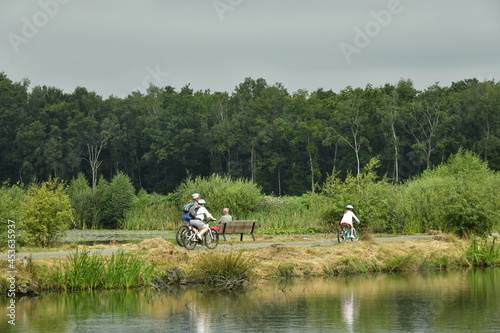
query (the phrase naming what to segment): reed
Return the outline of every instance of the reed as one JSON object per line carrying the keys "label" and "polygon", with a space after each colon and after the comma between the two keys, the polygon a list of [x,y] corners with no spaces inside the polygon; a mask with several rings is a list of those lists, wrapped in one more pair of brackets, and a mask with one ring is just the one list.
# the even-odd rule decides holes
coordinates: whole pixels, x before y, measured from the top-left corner
{"label": "reed", "polygon": [[121,250],[109,257],[102,256],[102,253],[91,255],[89,250],[80,251],[78,250],[74,253],[70,254],[69,258],[56,273],[56,278],[57,284],[62,286],[63,289],[78,290],[92,290],[102,288],[108,289],[117,288],[129,288],[147,284],[151,281],[154,267],[154,265],[145,262],[144,259],[136,255],[128,254]]}
{"label": "reed", "polygon": [[321,221],[315,215],[313,211],[308,209],[307,200],[302,197],[266,197],[261,203],[257,211],[247,218],[263,221],[259,226],[259,230],[267,234],[281,235],[286,234],[301,234],[316,233],[321,231],[322,227]]}
{"label": "reed", "polygon": [[170,202],[159,200],[141,205],[137,204],[126,213],[124,221],[122,223],[123,229],[134,230],[172,230],[176,228],[181,218],[182,213],[179,207]]}
{"label": "reed", "polygon": [[193,270],[195,278],[200,281],[206,284],[210,287],[221,290],[232,290],[242,286],[252,280],[254,276],[253,270],[257,264],[256,259],[243,257],[243,251],[222,251],[218,252],[207,252],[201,255]]}
{"label": "reed", "polygon": [[475,237],[471,241],[465,252],[465,256],[470,264],[477,267],[496,267],[500,266],[500,245],[496,241],[496,237],[490,239],[485,237],[482,241]]}
{"label": "reed", "polygon": [[366,262],[360,258],[346,258],[338,262],[332,263],[327,263],[323,268],[323,273],[328,276],[341,276],[355,274],[363,273],[367,273],[370,269],[370,264]]}
{"label": "reed", "polygon": [[414,262],[414,253],[408,253],[404,255],[400,255],[388,256],[385,260],[385,267],[382,268],[382,271],[390,273],[407,271],[412,270]]}

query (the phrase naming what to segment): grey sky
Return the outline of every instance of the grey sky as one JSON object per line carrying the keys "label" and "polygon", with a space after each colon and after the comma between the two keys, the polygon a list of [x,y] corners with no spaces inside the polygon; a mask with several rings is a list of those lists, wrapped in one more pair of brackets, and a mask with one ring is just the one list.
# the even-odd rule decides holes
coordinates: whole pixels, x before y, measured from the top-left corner
{"label": "grey sky", "polygon": [[397,82],[401,78],[412,80],[418,89],[424,89],[439,81],[443,87],[454,81],[475,77],[481,80],[498,80],[500,76],[500,0],[374,0],[368,1],[296,0],[60,0],[15,1],[0,0],[1,21],[0,26],[0,69],[16,82],[28,77],[33,85],[51,85],[70,93],[79,85],[106,97],[112,94],[122,97],[137,89],[143,91],[151,83],[160,86],[171,85],[179,89],[189,83],[194,90],[231,91],[247,77],[264,78],[270,85],[280,81],[290,93],[300,89],[311,91],[321,88],[338,92],[347,86],[363,87],[369,84],[376,86]]}

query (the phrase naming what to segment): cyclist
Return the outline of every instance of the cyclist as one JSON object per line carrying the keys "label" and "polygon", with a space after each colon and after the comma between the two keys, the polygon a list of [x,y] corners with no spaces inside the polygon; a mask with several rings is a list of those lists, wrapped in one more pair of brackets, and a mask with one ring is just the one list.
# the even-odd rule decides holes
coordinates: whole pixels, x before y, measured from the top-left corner
{"label": "cyclist", "polygon": [[204,233],[205,233],[209,230],[209,226],[203,222],[206,218],[212,221],[216,220],[212,215],[207,209],[205,206],[207,202],[203,199],[199,199],[198,202],[199,207],[197,209],[195,218],[193,218],[189,221],[191,225],[195,227],[198,231],[197,236],[198,240],[201,240]]}
{"label": "cyclist", "polygon": [[352,205],[348,205],[346,206],[347,210],[345,211],[340,223],[341,225],[344,224],[350,227],[350,238],[355,238],[354,233],[354,232],[353,220],[360,224],[360,221],[354,213],[353,211],[354,207]]}
{"label": "cyclist", "polygon": [[189,207],[190,207],[192,203],[197,204],[197,203],[200,198],[200,194],[196,193],[195,193],[191,195],[192,199],[188,201],[188,203],[184,205],[183,209],[184,211],[184,215],[183,213],[182,219],[187,222],[191,220],[191,218],[189,214],[188,215]]}

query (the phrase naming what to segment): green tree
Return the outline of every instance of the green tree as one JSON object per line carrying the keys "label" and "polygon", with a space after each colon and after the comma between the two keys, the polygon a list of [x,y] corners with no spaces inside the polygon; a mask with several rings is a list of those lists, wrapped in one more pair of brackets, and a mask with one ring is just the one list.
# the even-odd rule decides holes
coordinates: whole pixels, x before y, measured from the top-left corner
{"label": "green tree", "polygon": [[73,212],[70,199],[66,192],[64,183],[55,178],[52,178],[40,185],[32,184],[27,191],[25,199],[21,206],[23,218],[23,230],[28,244],[45,247],[53,245],[65,232],[73,222]]}
{"label": "green tree", "polygon": [[126,211],[130,208],[135,197],[135,190],[128,176],[121,172],[112,178],[111,182],[100,181],[97,190],[97,194],[98,198],[100,227],[111,229],[119,227],[125,215]]}

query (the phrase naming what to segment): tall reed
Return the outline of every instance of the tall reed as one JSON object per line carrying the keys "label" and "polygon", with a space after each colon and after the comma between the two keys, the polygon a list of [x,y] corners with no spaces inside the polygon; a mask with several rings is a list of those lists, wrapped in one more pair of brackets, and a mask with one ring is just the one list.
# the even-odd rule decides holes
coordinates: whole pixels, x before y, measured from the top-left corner
{"label": "tall reed", "polygon": [[491,243],[489,238],[485,238],[481,241],[474,237],[464,253],[467,259],[472,266],[481,267],[496,267],[500,266],[500,245],[496,242],[496,238],[492,238]]}
{"label": "tall reed", "polygon": [[101,252],[97,254],[91,254],[89,250],[79,251],[77,248],[77,252],[71,254],[65,264],[58,270],[57,277],[58,284],[64,289],[79,290],[91,290],[101,288],[111,289],[112,288],[129,288],[147,284],[151,281],[154,265],[144,261],[144,259],[134,254],[128,254],[121,250],[109,257],[103,256]]}
{"label": "tall reed", "polygon": [[242,257],[243,251],[222,251],[220,252],[207,252],[200,257],[194,269],[194,274],[197,278],[197,279],[214,288],[224,290],[231,290],[240,287],[249,282],[253,279],[254,274],[253,270],[257,263],[256,259]]}

